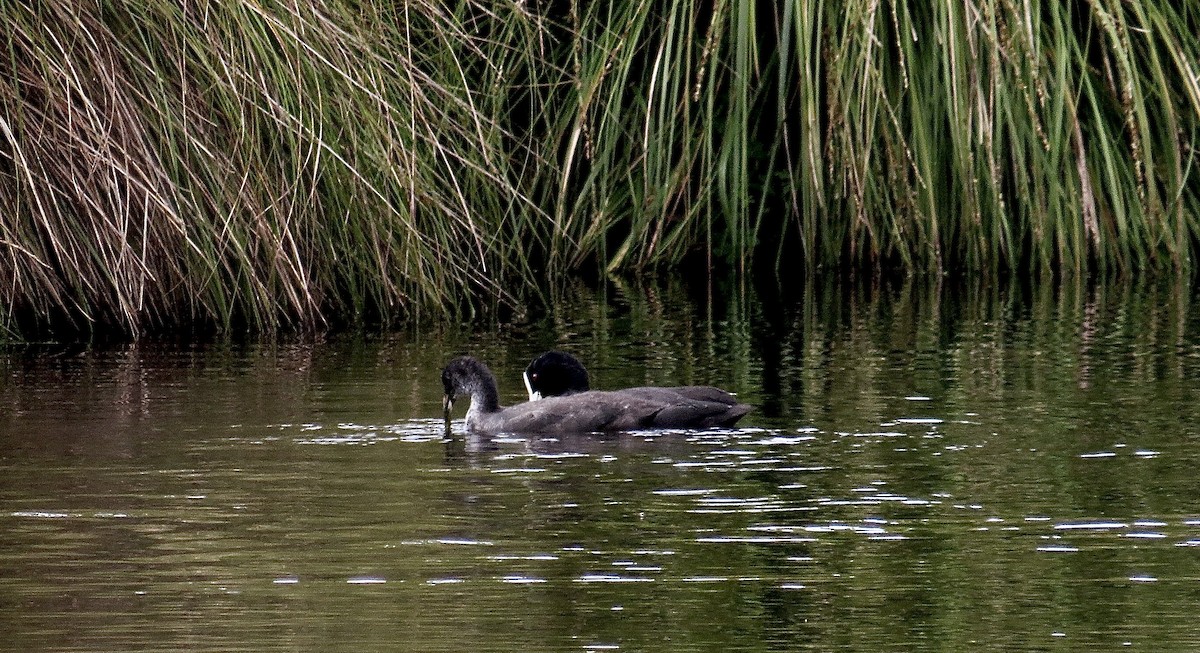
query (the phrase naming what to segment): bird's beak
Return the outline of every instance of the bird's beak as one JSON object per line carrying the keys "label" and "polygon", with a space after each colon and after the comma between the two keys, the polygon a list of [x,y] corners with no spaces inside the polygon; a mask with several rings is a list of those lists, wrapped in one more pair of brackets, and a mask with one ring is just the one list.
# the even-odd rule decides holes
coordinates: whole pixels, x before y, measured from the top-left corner
{"label": "bird's beak", "polygon": [[454,396],[451,394],[447,394],[443,396],[444,431],[447,438],[451,436],[451,413],[454,401]]}
{"label": "bird's beak", "polygon": [[541,399],[541,393],[533,389],[529,375],[527,372],[522,372],[522,379],[529,395],[529,401],[536,401]]}

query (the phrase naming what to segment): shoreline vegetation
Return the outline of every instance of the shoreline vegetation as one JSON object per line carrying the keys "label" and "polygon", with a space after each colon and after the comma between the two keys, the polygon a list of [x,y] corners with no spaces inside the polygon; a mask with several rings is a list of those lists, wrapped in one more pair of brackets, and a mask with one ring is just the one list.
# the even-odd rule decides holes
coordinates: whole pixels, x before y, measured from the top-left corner
{"label": "shoreline vegetation", "polygon": [[1200,237],[1200,1],[957,1],[939,4],[729,0],[592,2],[213,2],[4,2],[0,89],[0,341],[67,332],[143,333],[183,327],[232,331],[321,330],[337,324],[386,323],[536,303],[564,276],[672,270],[683,266],[744,272],[752,267],[797,276],[820,270],[862,270],[885,274],[1080,276],[1192,275]]}

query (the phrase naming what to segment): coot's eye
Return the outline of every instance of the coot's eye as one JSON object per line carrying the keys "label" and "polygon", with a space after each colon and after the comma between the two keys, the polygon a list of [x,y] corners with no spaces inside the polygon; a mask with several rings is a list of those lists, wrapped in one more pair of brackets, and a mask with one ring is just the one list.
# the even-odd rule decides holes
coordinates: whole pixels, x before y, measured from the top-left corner
{"label": "coot's eye", "polygon": [[530,375],[531,379],[535,379],[538,378],[538,374],[536,373],[534,373]]}

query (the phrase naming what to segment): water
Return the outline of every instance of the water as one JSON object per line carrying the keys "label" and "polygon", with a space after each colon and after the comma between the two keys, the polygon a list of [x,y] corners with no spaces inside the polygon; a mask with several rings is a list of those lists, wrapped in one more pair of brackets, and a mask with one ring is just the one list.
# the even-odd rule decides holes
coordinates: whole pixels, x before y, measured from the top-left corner
{"label": "water", "polygon": [[[345,336],[314,344],[190,346],[163,342],[82,350],[50,345],[6,349],[0,359],[0,646],[5,650],[703,651],[1120,650],[1191,651],[1200,647],[1200,407],[1200,330],[1189,293],[1175,288],[877,288],[829,283],[789,294],[761,288],[609,288],[599,294],[579,289],[548,316],[499,325],[431,325],[387,337]],[[480,438],[441,434],[439,370],[448,357],[469,350],[494,366],[507,402],[521,399],[519,372],[533,355],[551,346],[567,347],[589,362],[595,386],[717,382],[758,407],[737,429],[550,438]]]}

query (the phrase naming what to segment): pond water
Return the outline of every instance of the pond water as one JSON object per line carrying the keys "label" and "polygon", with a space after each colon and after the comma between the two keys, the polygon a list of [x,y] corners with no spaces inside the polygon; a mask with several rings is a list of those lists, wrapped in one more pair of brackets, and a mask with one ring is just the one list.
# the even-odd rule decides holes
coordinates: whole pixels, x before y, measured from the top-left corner
{"label": "pond water", "polygon": [[[1177,287],[893,287],[823,282],[785,292],[765,287],[610,287],[568,292],[551,314],[511,324],[429,325],[397,334],[340,336],[319,343],[194,345],[159,342],[85,349],[43,344],[0,351],[0,647],[5,650],[702,651],[1120,650],[1194,651],[1200,648],[1200,330],[1191,291]],[[461,407],[452,438],[442,436],[439,369],[453,354],[472,352],[493,366],[506,403],[522,399],[521,370],[534,355],[550,347],[568,348],[590,365],[594,387],[713,382],[757,406],[735,429],[548,438],[478,438],[463,434]]]}

